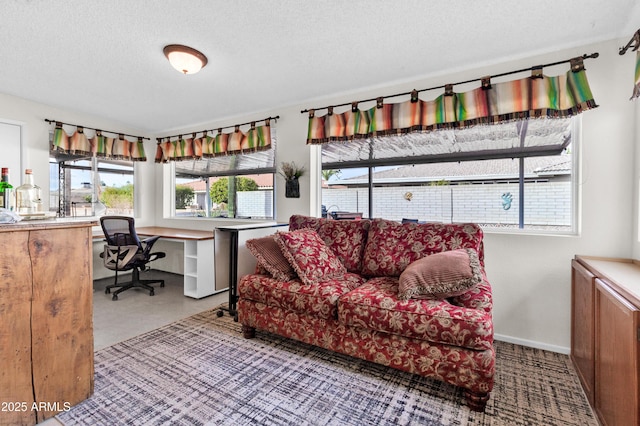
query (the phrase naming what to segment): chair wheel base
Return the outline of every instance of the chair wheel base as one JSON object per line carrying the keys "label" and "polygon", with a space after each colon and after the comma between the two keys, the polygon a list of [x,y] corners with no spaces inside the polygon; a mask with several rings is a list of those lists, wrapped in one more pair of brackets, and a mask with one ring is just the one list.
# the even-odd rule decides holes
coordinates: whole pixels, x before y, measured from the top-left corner
{"label": "chair wheel base", "polygon": [[117,301],[118,299],[118,297],[115,293],[112,297],[113,302],[114,301]]}

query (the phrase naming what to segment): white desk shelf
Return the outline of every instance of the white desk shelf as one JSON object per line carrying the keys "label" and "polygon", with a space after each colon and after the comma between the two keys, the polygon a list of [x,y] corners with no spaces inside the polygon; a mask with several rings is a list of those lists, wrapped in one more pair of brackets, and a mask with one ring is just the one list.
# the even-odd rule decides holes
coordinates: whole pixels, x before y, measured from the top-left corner
{"label": "white desk shelf", "polygon": [[185,240],[184,251],[184,295],[197,299],[214,294],[215,290],[214,255],[214,245],[211,238],[206,240]]}
{"label": "white desk shelf", "polygon": [[184,246],[184,267],[183,271],[184,281],[184,295],[190,297],[199,299],[216,293],[215,284],[214,259],[214,232],[158,227],[141,227],[136,229],[138,235],[150,236],[157,235],[164,239],[171,240],[177,242],[183,242]]}

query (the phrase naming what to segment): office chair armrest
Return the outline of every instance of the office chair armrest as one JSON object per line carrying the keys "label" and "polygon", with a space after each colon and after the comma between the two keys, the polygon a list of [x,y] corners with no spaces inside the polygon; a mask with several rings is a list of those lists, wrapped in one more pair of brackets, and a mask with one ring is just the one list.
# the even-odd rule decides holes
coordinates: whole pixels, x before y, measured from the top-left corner
{"label": "office chair armrest", "polygon": [[149,255],[149,262],[162,258],[166,257],[166,253],[162,252],[154,252]]}
{"label": "office chair armrest", "polygon": [[154,236],[150,237],[140,241],[142,245],[143,249],[143,252],[145,256],[149,254],[152,248],[155,243],[160,237],[161,236]]}
{"label": "office chair armrest", "polygon": [[161,236],[154,236],[141,240],[141,242],[147,244],[147,245],[151,244],[151,245],[155,243],[160,237]]}

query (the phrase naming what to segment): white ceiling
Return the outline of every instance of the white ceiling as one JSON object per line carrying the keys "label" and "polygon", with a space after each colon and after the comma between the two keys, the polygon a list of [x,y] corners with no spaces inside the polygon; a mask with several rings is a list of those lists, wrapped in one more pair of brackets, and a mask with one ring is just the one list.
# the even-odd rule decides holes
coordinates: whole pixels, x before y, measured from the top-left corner
{"label": "white ceiling", "polygon": [[[486,0],[318,0],[314,1],[282,0],[263,1],[255,0],[2,0],[0,7],[0,92],[55,106],[107,118],[145,132],[160,133],[187,126],[299,104],[312,107],[325,96],[429,76],[451,70],[465,69],[616,38],[630,38],[640,25],[640,3],[636,0],[548,0],[526,1]],[[174,43],[190,45],[204,53],[210,62],[199,74],[183,76],[172,68],[162,53],[163,46]]]}

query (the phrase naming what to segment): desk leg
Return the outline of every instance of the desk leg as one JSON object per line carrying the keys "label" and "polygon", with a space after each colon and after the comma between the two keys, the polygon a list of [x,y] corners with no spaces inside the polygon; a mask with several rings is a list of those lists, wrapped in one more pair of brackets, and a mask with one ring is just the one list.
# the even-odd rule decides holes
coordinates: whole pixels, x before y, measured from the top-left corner
{"label": "desk leg", "polygon": [[238,265],[238,239],[239,241],[238,231],[230,231],[230,251],[229,256],[230,260],[229,269],[229,288],[228,293],[229,295],[228,308],[221,308],[217,314],[220,318],[223,314],[224,310],[228,311],[230,315],[234,317],[234,321],[238,322],[238,315],[236,310],[238,297],[237,294],[237,277],[238,273],[237,269]]}

